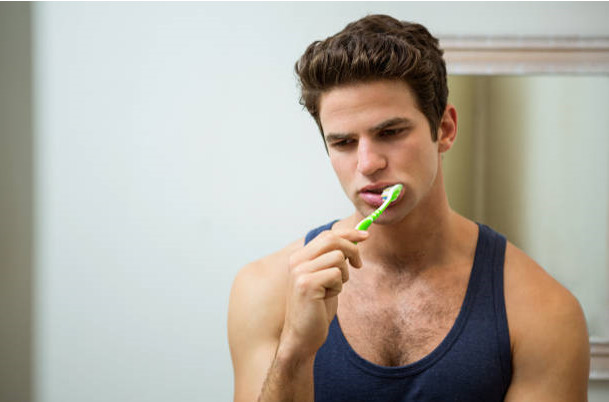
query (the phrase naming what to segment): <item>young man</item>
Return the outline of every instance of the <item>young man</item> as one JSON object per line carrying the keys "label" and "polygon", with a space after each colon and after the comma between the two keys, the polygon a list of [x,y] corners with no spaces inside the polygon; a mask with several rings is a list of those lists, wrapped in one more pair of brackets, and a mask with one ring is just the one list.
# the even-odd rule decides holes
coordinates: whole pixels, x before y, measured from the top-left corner
{"label": "young man", "polygon": [[[302,100],[320,128],[333,168],[355,208],[353,215],[320,227],[284,249],[242,268],[235,280],[230,299],[228,329],[235,376],[235,401],[537,401],[586,401],[589,351],[585,319],[577,300],[531,259],[491,229],[460,216],[450,208],[444,188],[441,155],[450,149],[456,137],[457,112],[447,101],[446,69],[438,43],[423,26],[376,15],[354,22],[333,37],[311,44],[296,66],[302,88]],[[357,223],[381,205],[380,191],[399,182],[405,187],[400,196],[365,233],[354,229]]]}

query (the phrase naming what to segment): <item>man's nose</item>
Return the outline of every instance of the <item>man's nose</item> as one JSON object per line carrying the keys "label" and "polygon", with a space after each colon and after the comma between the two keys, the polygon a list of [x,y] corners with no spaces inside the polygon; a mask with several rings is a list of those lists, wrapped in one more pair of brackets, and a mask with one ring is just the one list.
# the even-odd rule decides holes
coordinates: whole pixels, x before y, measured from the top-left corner
{"label": "man's nose", "polygon": [[358,172],[365,176],[369,176],[372,175],[378,171],[384,169],[387,165],[387,160],[379,148],[379,147],[367,139],[361,138],[358,144],[358,163],[357,168]]}

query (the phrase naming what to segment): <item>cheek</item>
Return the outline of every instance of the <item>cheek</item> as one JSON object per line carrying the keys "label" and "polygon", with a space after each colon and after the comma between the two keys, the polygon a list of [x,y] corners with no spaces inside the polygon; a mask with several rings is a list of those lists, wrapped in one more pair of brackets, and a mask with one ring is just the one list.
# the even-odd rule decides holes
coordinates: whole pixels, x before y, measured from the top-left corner
{"label": "cheek", "polygon": [[340,158],[335,156],[331,156],[330,159],[331,164],[334,171],[338,178],[342,181],[344,175],[346,174],[347,168],[345,161]]}
{"label": "cheek", "polygon": [[333,169],[338,179],[341,186],[346,194],[350,194],[351,189],[353,181],[353,177],[355,169],[352,165],[351,167],[352,162],[347,158],[335,157],[331,157],[330,160]]}
{"label": "cheek", "polygon": [[408,172],[412,172],[416,176],[421,177],[431,175],[435,176],[437,168],[438,158],[437,144],[432,142],[420,141],[406,142],[402,147],[395,148],[391,151],[395,152],[395,159],[399,167]]}
{"label": "cheek", "polygon": [[334,154],[330,154],[330,161],[332,166],[334,170],[337,174],[346,174],[353,168],[352,164],[353,164],[352,158],[346,155],[339,153]]}
{"label": "cheek", "polygon": [[438,170],[438,163],[439,157],[438,150],[436,144],[432,144],[427,147],[424,152],[419,155],[420,159],[419,162],[422,170],[422,179],[430,185],[436,178]]}

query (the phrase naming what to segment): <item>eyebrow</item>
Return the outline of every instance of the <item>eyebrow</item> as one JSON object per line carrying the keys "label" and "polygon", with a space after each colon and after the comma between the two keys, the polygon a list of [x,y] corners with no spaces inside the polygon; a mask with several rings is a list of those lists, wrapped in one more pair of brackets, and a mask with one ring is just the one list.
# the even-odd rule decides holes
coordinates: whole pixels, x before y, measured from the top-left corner
{"label": "eyebrow", "polygon": [[411,120],[401,117],[396,117],[384,121],[374,126],[367,131],[372,132],[377,132],[392,126],[400,124],[411,124]]}
{"label": "eyebrow", "polygon": [[[371,133],[377,132],[392,126],[400,124],[412,124],[411,120],[406,118],[400,117],[395,117],[384,121],[366,130]],[[339,141],[352,138],[356,135],[353,133],[330,133],[325,136],[325,141],[330,142]]]}
{"label": "eyebrow", "polygon": [[344,133],[332,133],[325,136],[325,138],[326,142],[337,142],[339,141],[353,138],[356,134]]}

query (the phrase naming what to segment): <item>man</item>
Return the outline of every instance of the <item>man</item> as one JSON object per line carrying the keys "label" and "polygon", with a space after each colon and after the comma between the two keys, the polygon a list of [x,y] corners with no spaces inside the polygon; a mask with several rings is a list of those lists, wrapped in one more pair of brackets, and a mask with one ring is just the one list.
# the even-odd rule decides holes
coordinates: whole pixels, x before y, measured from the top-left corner
{"label": "man", "polygon": [[[457,214],[449,206],[443,183],[441,155],[450,149],[456,137],[457,112],[447,101],[446,68],[436,39],[421,25],[398,21],[388,16],[372,15],[355,22],[331,38],[311,44],[296,66],[302,89],[302,101],[319,125],[333,168],[356,211],[350,216],[319,228],[283,249],[243,268],[236,277],[231,294],[228,327],[235,377],[235,401],[572,401],[586,401],[589,362],[588,337],[583,313],[576,299],[525,254],[487,226],[477,224]],[[353,229],[357,223],[380,205],[382,189],[398,183],[405,186],[400,196],[366,232]]]}

